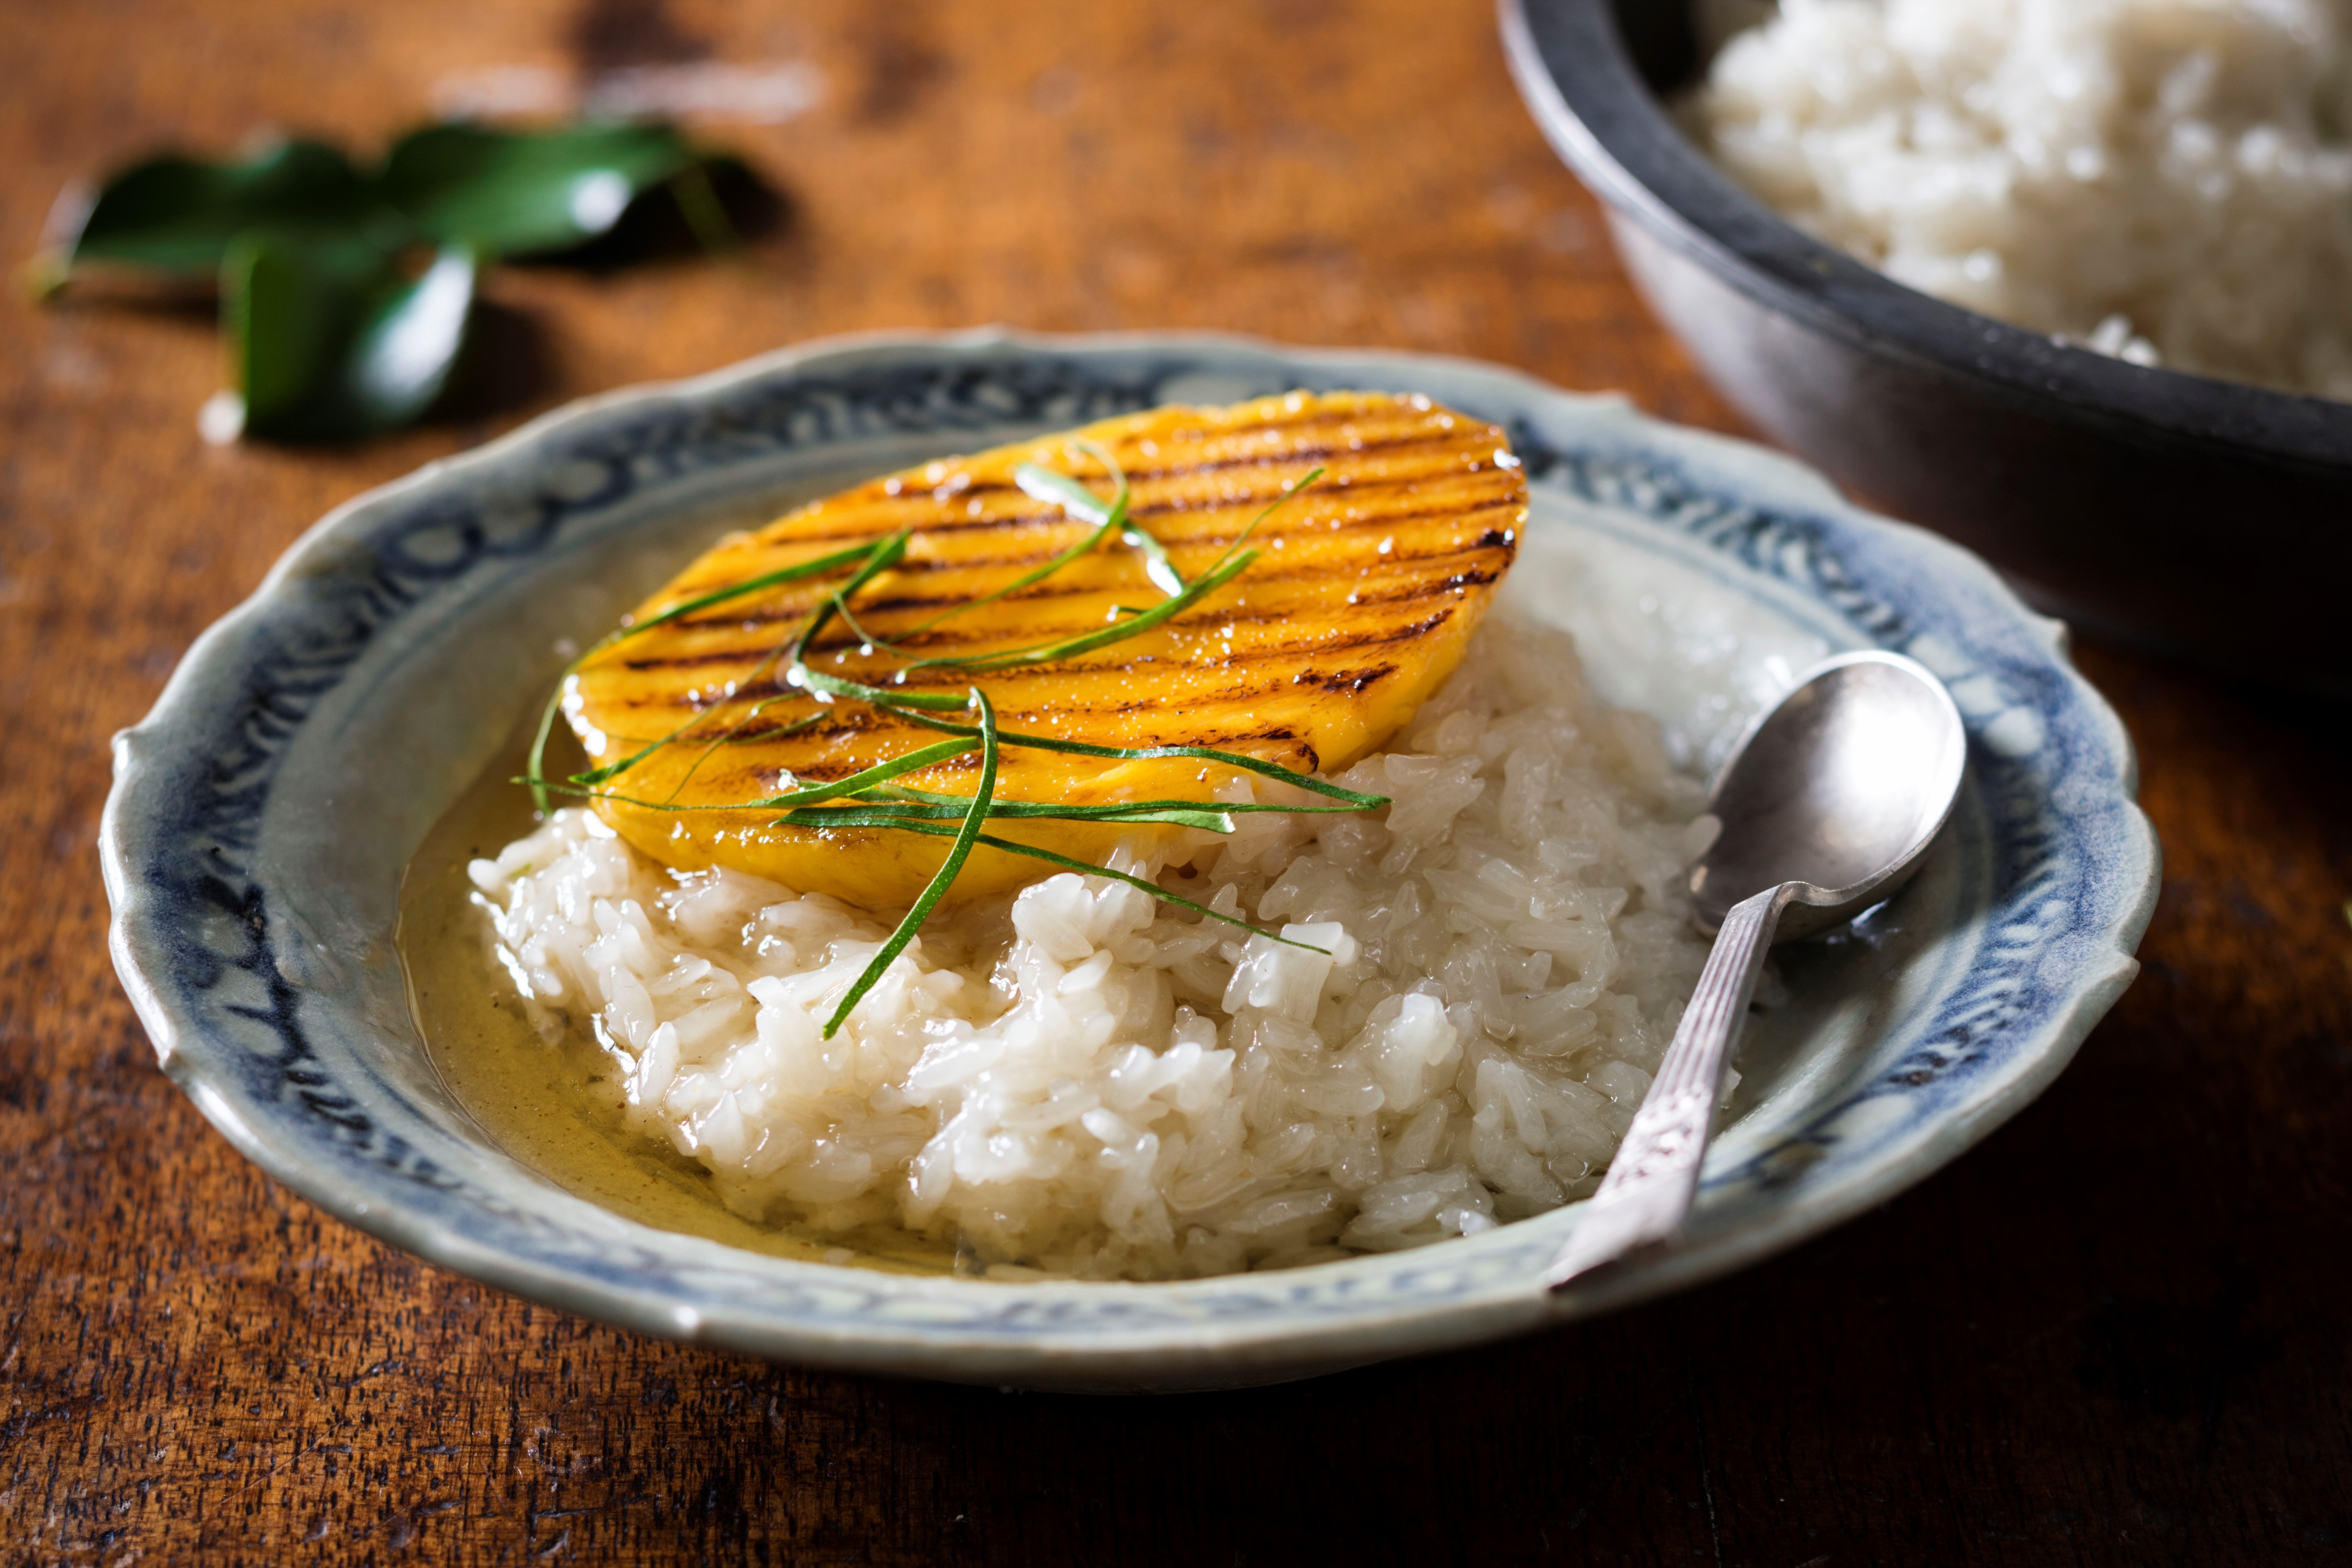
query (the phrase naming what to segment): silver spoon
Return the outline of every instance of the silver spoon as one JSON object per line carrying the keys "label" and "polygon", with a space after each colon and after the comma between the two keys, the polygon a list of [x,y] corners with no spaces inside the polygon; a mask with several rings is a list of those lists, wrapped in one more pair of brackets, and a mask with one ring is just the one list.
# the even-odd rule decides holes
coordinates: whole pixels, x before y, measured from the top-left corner
{"label": "silver spoon", "polygon": [[1692,1205],[1724,1065],[1737,1042],[1769,946],[1831,928],[1887,898],[1910,878],[1948,819],[1958,794],[1966,752],[1965,733],[1954,701],[1936,678],[1912,659],[1869,650],[1833,658],[1808,671],[1792,690],[1752,725],[1717,776],[1707,809],[1721,821],[1720,834],[1690,876],[1697,925],[1717,938],[1688,1008],[1600,1189],[1543,1276],[1552,1289],[1637,1248],[1673,1240]]}

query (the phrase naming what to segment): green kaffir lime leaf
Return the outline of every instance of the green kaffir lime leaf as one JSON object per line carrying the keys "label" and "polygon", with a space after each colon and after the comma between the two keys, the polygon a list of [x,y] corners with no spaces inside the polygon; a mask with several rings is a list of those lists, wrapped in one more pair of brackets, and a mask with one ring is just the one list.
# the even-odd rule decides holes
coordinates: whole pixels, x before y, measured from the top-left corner
{"label": "green kaffir lime leaf", "polygon": [[232,247],[222,272],[223,319],[247,433],[278,439],[343,439],[396,428],[419,416],[443,392],[463,343],[475,294],[477,266],[469,248],[450,245],[422,259],[352,237],[302,230],[247,232]]}
{"label": "green kaffir lime leaf", "polygon": [[99,262],[149,268],[174,275],[204,278],[217,270],[236,237],[257,227],[316,229],[395,244],[405,235],[405,222],[388,209],[341,151],[317,142],[289,140],[241,163],[214,163],[175,155],[149,159],[114,174],[104,184],[64,254],[68,265]]}
{"label": "green kaffir lime leaf", "polygon": [[610,231],[638,197],[698,166],[698,157],[674,130],[656,124],[600,125],[537,132],[512,132],[453,122],[410,132],[391,148],[377,183],[381,195],[426,234],[439,240],[466,242],[486,255],[533,254],[570,248]]}

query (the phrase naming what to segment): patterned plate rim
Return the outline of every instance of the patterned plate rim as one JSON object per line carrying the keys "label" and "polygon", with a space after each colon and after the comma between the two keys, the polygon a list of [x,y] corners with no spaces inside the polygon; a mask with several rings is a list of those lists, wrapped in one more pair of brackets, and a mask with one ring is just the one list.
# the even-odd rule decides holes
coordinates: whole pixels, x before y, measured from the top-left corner
{"label": "patterned plate rim", "polygon": [[[1188,1386],[1257,1380],[1445,1346],[1629,1303],[1726,1272],[1827,1228],[1921,1179],[2000,1124],[2048,1084],[2137,969],[2131,956],[2154,906],[2156,839],[2136,804],[2136,761],[2119,720],[2066,660],[2063,628],[2028,611],[1979,560],[1933,534],[1859,511],[1802,465],[1748,443],[1651,421],[1618,399],[1568,393],[1521,373],[1464,359],[1381,351],[1308,349],[1213,333],[1032,334],[984,328],[957,334],[877,333],[819,340],[684,382],[621,389],[556,410],[477,450],[437,462],[338,507],[297,540],[250,597],[198,637],[145,721],[121,735],[100,837],[117,968],[166,1070],[231,1142],[268,1173],[354,1226],[459,1272],[606,1321],[777,1356],[968,1380],[1095,1386]],[[663,1283],[526,1255],[467,1230],[367,1167],[323,1162],[316,1147],[270,1132],[278,1104],[257,1105],[231,1068],[242,1049],[196,1015],[173,972],[173,895],[154,875],[160,795],[186,775],[173,739],[215,730],[225,675],[242,670],[310,581],[338,569],[352,542],[401,508],[561,451],[623,412],[712,416],[751,394],[877,368],[971,374],[1027,363],[1106,377],[1123,366],[1141,397],[1184,376],[1248,370],[1307,384],[1402,384],[1407,372],[1444,397],[1449,385],[1484,390],[1522,412],[1513,430],[1533,479],[1608,505],[1638,507],[1748,566],[1782,573],[1811,550],[1808,587],[1875,642],[1920,635],[1845,569],[1839,548],[1927,576],[1976,616],[2003,620],[2039,653],[2040,700],[1971,716],[1972,751],[1999,763],[2000,724],[2045,711],[2067,719],[2109,790],[2097,805],[2113,835],[2088,951],[2021,1039],[1997,1009],[1925,1068],[1916,1089],[1958,1065],[1981,1068],[1996,1040],[2006,1054],[1955,1114],[1915,1116],[1898,1148],[1845,1157],[1834,1116],[1817,1117],[1812,1158],[1788,1168],[1708,1169],[1709,1202],[1725,1194],[1729,1222],[1676,1252],[1549,1300],[1534,1288],[1535,1265],[1573,1220],[1574,1207],[1410,1255],[1378,1256],[1272,1276],[1152,1285],[910,1280],[770,1258],[656,1231],[654,1249],[681,1264]],[[802,1312],[697,1303],[692,1280],[746,1272],[793,1287]],[[1539,430],[1544,412],[1579,423],[1591,447],[1556,447]],[[268,901],[257,887],[251,909],[256,952],[268,955]],[[874,1300],[911,1304],[911,1316],[872,1310]]]}

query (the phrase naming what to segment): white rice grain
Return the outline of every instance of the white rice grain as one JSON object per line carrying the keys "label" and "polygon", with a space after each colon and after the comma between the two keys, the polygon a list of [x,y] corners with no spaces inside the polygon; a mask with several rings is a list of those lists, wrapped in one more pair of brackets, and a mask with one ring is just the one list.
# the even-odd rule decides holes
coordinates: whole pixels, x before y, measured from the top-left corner
{"label": "white rice grain", "polygon": [[899,958],[830,1042],[820,1026],[887,934],[887,918],[729,870],[676,874],[633,850],[590,814],[572,809],[469,870],[500,959],[546,1037],[584,1029],[615,1062],[610,1081],[629,1122],[708,1167],[725,1203],[744,1216],[833,1234],[886,1223],[952,1237],[973,1267],[1091,1278],[1169,1278],[1301,1263],[1465,1235],[1590,1194],[1648,1082],[1704,957],[1681,889],[1699,790],[1668,768],[1653,726],[1596,702],[1565,635],[1517,625],[1493,626],[1391,750],[1360,762],[1339,782],[1395,797],[1385,812],[1317,817],[1249,816],[1227,840],[1199,833],[1163,868],[1128,857],[1173,891],[1330,952],[1327,958],[1203,920],[1110,879],[1061,874],[941,919]]}

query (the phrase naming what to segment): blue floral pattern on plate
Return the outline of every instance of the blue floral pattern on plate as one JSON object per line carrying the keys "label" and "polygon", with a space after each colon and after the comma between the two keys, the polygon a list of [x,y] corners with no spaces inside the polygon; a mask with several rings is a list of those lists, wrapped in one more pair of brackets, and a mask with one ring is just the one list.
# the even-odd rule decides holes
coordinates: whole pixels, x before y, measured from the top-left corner
{"label": "blue floral pattern on plate", "polygon": [[[1979,561],[1929,535],[1859,512],[1793,462],[1485,365],[1412,355],[1298,350],[1204,335],[1060,339],[992,332],[819,343],[688,383],[598,398],[340,508],[296,545],[255,595],[197,643],[147,721],[121,736],[102,837],[118,966],[166,1068],[231,1141],[274,1175],[349,1221],[456,1269],[592,1316],[769,1355],[974,1381],[1093,1388],[1211,1386],[1268,1380],[1467,1342],[1645,1297],[1740,1266],[1886,1198],[1951,1158],[2039,1092],[2131,978],[2158,873],[2127,741],[2111,712],[2066,662],[2061,628],[2027,612]],[[718,528],[894,465],[1171,402],[1218,402],[1296,387],[1411,389],[1508,426],[1534,490],[1530,545],[1554,539],[1828,647],[1874,645],[1906,650],[1948,679],[1970,725],[1969,795],[1939,870],[1821,953],[1790,959],[1792,1005],[1758,1026],[1759,1091],[1718,1139],[1686,1246],[1550,1300],[1535,1284],[1574,1207],[1431,1248],[1274,1274],[1157,1285],[990,1282],[889,1275],[768,1258],[641,1226],[567,1194],[491,1148],[434,1077],[409,1015],[392,935],[400,871],[415,845],[559,665],[558,637],[592,631]]]}

